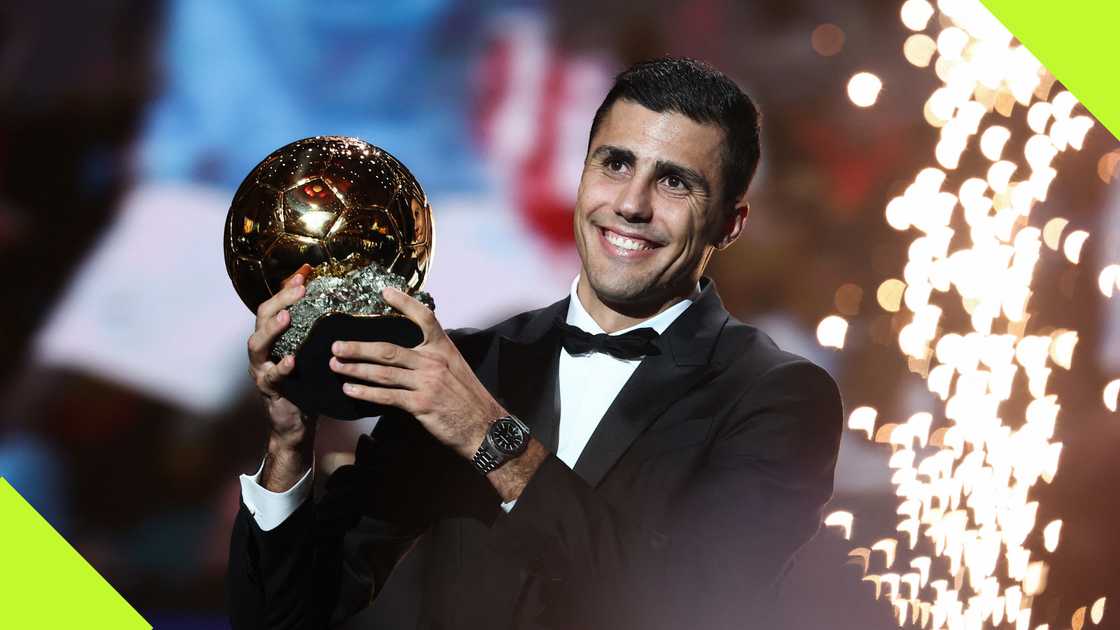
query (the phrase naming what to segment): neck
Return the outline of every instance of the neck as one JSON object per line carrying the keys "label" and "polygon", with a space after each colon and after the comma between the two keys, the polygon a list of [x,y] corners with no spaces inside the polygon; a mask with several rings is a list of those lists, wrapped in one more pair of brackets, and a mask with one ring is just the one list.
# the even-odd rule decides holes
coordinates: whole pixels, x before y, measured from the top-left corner
{"label": "neck", "polygon": [[650,301],[646,303],[611,303],[600,298],[588,282],[586,273],[581,273],[576,290],[577,297],[586,311],[605,332],[612,333],[640,323],[659,314],[679,302],[694,295],[695,282],[663,299]]}

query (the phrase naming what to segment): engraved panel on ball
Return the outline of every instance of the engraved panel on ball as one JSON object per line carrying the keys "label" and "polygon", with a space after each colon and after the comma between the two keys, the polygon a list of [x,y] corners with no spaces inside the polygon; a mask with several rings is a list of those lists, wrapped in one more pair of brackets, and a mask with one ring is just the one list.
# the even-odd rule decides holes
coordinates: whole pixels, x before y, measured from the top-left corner
{"label": "engraved panel on ball", "polygon": [[285,191],[283,197],[283,217],[286,232],[320,239],[326,236],[331,230],[337,217],[342,213],[344,207],[342,202],[322,178],[317,177],[306,181]]}
{"label": "engraved panel on ball", "polygon": [[415,231],[416,236],[415,245],[421,245],[430,250],[432,243],[433,235],[432,231],[433,227],[431,219],[431,209],[426,200],[422,192],[418,195],[408,196],[409,206],[414,222],[417,227]]}
{"label": "engraved panel on ball", "polygon": [[414,199],[411,204],[411,208],[416,212],[420,212],[421,216],[425,218],[423,225],[423,240],[415,242],[411,248],[413,257],[416,263],[418,273],[421,278],[426,277],[432,256],[433,245],[434,247],[430,206],[426,204],[422,206]]}
{"label": "engraved panel on ball", "polygon": [[419,286],[426,275],[431,254],[433,225],[430,207],[422,187],[408,168],[391,154],[385,153],[386,160],[390,162],[401,181],[401,190],[390,211],[400,225],[404,247],[402,258],[394,271],[405,278],[409,286]]}
{"label": "engraved panel on ball", "polygon": [[328,252],[332,259],[340,261],[347,260],[353,255],[357,255],[364,265],[377,262],[390,270],[401,253],[401,235],[393,220],[386,211],[380,208],[350,208],[337,221],[332,232],[325,241]]}
{"label": "engraved panel on ball", "polygon": [[410,242],[414,244],[430,244],[432,224],[430,219],[431,215],[426,196],[419,184],[411,174],[405,169],[402,179],[402,188],[398,200],[402,202],[401,209],[402,215],[408,218],[408,227],[404,230],[412,235]]}
{"label": "engraved panel on ball", "polygon": [[328,253],[322,241],[318,239],[290,234],[283,234],[268,251],[262,262],[265,281],[270,292],[274,294],[282,288],[283,280],[291,275],[305,263],[315,266],[328,260]]}
{"label": "engraved panel on ball", "polygon": [[[390,154],[386,154],[385,157],[399,178],[401,183],[399,198],[419,201],[421,207],[427,206],[426,196],[416,178],[406,166]],[[412,235],[408,242],[424,241],[423,235],[430,229],[429,214],[414,214],[408,210],[402,218],[401,225],[403,232]],[[406,204],[405,209],[412,204]]]}
{"label": "engraved panel on ball", "polygon": [[418,286],[426,273],[429,257],[428,244],[422,240],[417,240],[418,232],[422,235],[430,223],[425,220],[418,223],[411,207],[418,202],[413,195],[407,194],[406,188],[402,193],[391,205],[391,214],[407,226],[400,230],[402,242],[401,255],[394,265],[391,270],[405,279],[406,283],[412,287]]}

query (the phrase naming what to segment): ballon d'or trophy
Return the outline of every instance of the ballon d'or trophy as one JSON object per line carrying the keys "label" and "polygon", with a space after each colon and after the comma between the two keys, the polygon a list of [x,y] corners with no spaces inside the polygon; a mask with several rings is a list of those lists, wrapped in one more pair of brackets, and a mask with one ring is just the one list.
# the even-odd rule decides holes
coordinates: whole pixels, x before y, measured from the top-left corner
{"label": "ballon d'or trophy", "polygon": [[290,307],[290,324],[270,350],[274,362],[291,353],[296,357],[295,369],[279,385],[279,391],[304,411],[349,420],[385,413],[385,407],[347,397],[341,390],[346,378],[330,370],[331,346],[335,340],[384,341],[411,348],[423,341],[419,327],[382,300],[381,289],[392,285],[434,308],[431,297],[421,289],[430,262],[433,242],[431,208],[421,187],[409,170],[389,153],[357,138],[331,136],[306,138],[287,145],[270,154],[247,175],[234,196],[225,224],[224,249],[227,271],[240,298],[253,311],[282,288],[282,282],[305,264],[311,265],[304,297]]}

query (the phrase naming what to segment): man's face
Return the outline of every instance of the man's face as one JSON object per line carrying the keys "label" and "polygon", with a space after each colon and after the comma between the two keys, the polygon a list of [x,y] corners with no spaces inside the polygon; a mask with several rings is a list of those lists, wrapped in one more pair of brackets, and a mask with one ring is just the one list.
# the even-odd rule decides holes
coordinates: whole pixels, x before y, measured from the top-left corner
{"label": "man's face", "polygon": [[574,217],[574,231],[585,277],[602,302],[618,307],[632,306],[636,308],[658,305],[674,295],[686,294],[698,279],[716,244],[724,247],[729,226],[730,205],[721,198],[723,130],[713,124],[700,124],[677,112],[657,113],[631,101],[619,100],[609,109],[591,141],[580,182]]}

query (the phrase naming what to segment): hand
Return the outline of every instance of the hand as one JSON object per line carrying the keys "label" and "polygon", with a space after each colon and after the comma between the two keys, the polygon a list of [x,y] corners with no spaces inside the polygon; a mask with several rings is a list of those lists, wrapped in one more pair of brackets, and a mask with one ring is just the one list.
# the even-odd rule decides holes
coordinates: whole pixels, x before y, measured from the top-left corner
{"label": "hand", "polygon": [[490,424],[507,413],[481,383],[428,307],[407,294],[389,287],[383,291],[383,299],[420,327],[424,340],[412,349],[385,342],[337,341],[332,347],[331,370],[369,384],[348,383],[342,388],[345,394],[354,398],[399,408],[413,415],[435,438],[467,459],[471,459],[479,447]]}
{"label": "hand", "polygon": [[310,273],[311,267],[305,264],[283,282],[283,289],[261,304],[257,310],[255,330],[248,339],[249,372],[266,404],[271,425],[270,443],[278,440],[280,446],[294,447],[303,442],[309,424],[313,424],[315,419],[305,414],[277,391],[277,384],[295,368],[295,356],[287,355],[278,363],[272,362],[269,356],[271,348],[276,339],[290,324],[290,314],[287,309],[304,295],[306,276]]}

